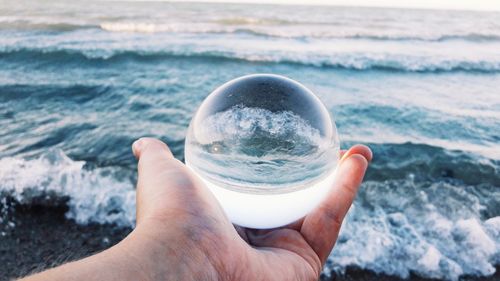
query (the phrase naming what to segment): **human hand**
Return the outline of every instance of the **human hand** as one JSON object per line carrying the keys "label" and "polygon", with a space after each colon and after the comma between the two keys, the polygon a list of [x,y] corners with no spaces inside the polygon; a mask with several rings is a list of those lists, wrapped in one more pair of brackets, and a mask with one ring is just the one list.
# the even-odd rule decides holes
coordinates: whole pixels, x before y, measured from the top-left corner
{"label": "human hand", "polygon": [[345,152],[339,164],[336,181],[326,199],[314,210],[304,218],[287,226],[270,230],[253,230],[232,225],[214,197],[201,181],[181,162],[175,159],[166,145],[158,140],[143,138],[133,143],[133,153],[138,158],[137,209],[137,224],[135,229],[120,243],[96,255],[31,276],[24,280],[43,280],[186,280],[317,280],[324,264],[335,243],[343,220],[353,201],[368,164],[372,157],[371,151],[365,146],[357,145]]}
{"label": "human hand", "polygon": [[139,177],[137,187],[137,227],[129,238],[131,242],[136,241],[140,247],[136,248],[142,262],[144,278],[153,280],[317,280],[324,264],[336,241],[343,219],[352,203],[372,155],[368,147],[357,145],[345,152],[339,164],[337,179],[328,197],[312,212],[301,220],[287,226],[271,230],[254,230],[232,225],[211,193],[196,176],[181,162],[175,159],[165,144],[155,139],[144,138],[134,142],[133,151],[138,160]]}

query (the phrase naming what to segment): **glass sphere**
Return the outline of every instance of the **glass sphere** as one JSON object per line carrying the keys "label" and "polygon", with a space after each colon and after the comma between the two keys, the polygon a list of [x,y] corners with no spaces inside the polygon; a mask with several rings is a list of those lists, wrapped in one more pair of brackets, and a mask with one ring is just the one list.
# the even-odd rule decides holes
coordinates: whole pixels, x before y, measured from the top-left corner
{"label": "glass sphere", "polygon": [[320,100],[309,90],[298,82],[282,76],[267,74],[257,74],[240,77],[225,83],[210,94],[202,103],[191,122],[186,139],[185,152],[186,165],[199,176],[215,196],[233,223],[246,227],[259,228],[271,228],[285,225],[303,217],[319,203],[327,193],[333,180],[338,160],[339,144],[336,128],[327,110]]}

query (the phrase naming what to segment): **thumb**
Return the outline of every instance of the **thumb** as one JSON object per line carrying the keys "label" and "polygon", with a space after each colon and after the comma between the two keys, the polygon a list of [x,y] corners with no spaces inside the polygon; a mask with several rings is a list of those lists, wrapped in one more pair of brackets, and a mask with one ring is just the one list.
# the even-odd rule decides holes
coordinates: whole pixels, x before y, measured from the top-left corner
{"label": "thumb", "polygon": [[149,152],[156,151],[162,151],[166,154],[167,158],[174,158],[173,155],[167,145],[163,142],[154,138],[144,137],[135,141],[132,145],[132,151],[134,155],[138,161],[140,159],[142,154],[147,152],[148,148],[152,148],[155,150],[149,150]]}
{"label": "thumb", "polygon": [[154,220],[165,221],[179,221],[180,218],[186,219],[186,216],[201,218],[209,217],[224,220],[225,216],[222,210],[213,196],[200,180],[180,161],[175,159],[167,145],[159,140],[151,138],[141,138],[132,144],[132,149],[134,154],[138,160],[138,175],[136,205],[137,212],[136,214],[137,226],[146,219],[150,218]]}
{"label": "thumb", "polygon": [[372,158],[372,152],[368,147],[360,145],[356,145],[344,154],[338,168],[335,184],[326,199],[312,212],[305,218],[301,230],[303,235],[318,255],[322,262],[325,262],[334,245],[340,229],[343,219],[351,206],[363,178],[369,162]]}
{"label": "thumb", "polygon": [[153,138],[141,138],[133,143],[132,147],[133,153],[138,160],[138,175],[136,205],[137,212],[136,217],[138,225],[145,217],[163,215],[167,215],[169,210],[175,210],[183,201],[188,200],[186,193],[193,189],[194,183],[189,173],[184,165],[179,160],[175,159],[167,145],[161,141]]}

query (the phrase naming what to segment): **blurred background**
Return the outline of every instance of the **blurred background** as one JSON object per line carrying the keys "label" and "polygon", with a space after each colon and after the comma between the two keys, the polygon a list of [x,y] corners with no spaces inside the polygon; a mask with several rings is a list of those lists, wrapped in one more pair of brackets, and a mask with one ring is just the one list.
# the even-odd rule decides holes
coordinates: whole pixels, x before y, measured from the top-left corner
{"label": "blurred background", "polygon": [[342,148],[356,143],[368,144],[374,152],[374,160],[324,272],[323,280],[398,280],[402,279],[499,280],[500,242],[500,14],[500,3],[493,1],[354,1],[355,7],[344,6],[346,1],[316,1],[310,6],[295,0],[291,5],[240,3],[138,2],[0,1],[0,279],[5,280],[84,256],[111,246],[129,233],[135,222],[135,161],[129,148],[133,141],[142,136],[158,137],[168,143],[177,158],[183,159],[184,137],[192,115],[205,97],[220,84],[239,76],[252,73],[275,73],[290,77],[306,85],[325,103],[338,127]]}

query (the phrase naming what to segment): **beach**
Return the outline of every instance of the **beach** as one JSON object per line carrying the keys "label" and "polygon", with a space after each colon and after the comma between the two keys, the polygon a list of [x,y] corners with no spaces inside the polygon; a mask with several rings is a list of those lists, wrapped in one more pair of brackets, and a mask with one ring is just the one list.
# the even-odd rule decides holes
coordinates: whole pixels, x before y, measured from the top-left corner
{"label": "beach", "polygon": [[0,278],[4,280],[105,249],[121,240],[135,226],[135,201],[136,163],[130,148],[134,140],[143,136],[156,137],[167,143],[176,158],[183,161],[186,131],[194,113],[205,97],[218,86],[239,76],[254,73],[272,73],[286,76],[298,81],[313,91],[323,102],[337,125],[342,149],[357,143],[369,145],[375,156],[324,271],[338,280],[469,280],[496,280],[500,263],[500,92],[500,13],[489,12],[310,6],[179,3],[92,2],[87,5],[62,2],[20,4],[13,1],[1,1],[0,16],[0,255]]}

